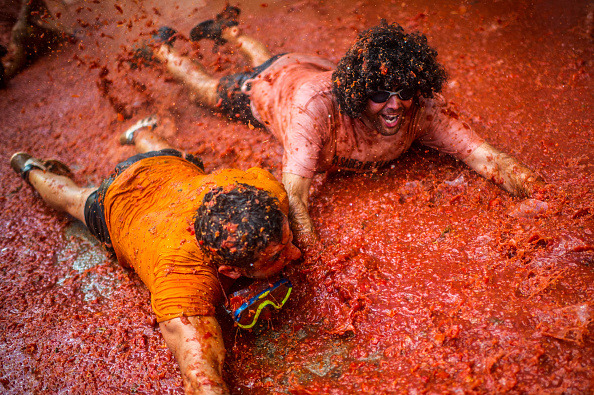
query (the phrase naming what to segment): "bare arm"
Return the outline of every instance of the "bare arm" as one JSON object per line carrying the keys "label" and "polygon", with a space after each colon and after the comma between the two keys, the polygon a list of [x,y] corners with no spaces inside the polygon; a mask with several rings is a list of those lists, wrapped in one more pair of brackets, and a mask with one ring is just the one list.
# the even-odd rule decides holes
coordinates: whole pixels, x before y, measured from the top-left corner
{"label": "bare arm", "polygon": [[543,187],[545,183],[543,178],[515,159],[508,155],[502,152],[485,142],[476,148],[464,161],[470,167],[484,177],[490,180],[497,185],[516,196],[526,197],[532,195],[536,188]]}
{"label": "bare arm", "polygon": [[308,212],[308,201],[310,188],[312,179],[289,173],[282,173],[282,180],[288,195],[290,210],[290,218],[293,230],[297,237],[299,244],[319,241],[314,229],[313,224]]}
{"label": "bare arm", "polygon": [[420,116],[418,121],[420,129],[426,131],[421,135],[420,142],[456,157],[464,162],[475,171],[498,186],[516,196],[529,196],[537,189],[545,185],[543,178],[515,159],[493,147],[487,143],[471,129],[469,125],[460,120],[453,108],[439,95],[434,99],[423,101],[424,116]]}
{"label": "bare arm", "polygon": [[168,347],[175,357],[179,365],[186,394],[229,394],[228,390],[222,378],[222,371],[225,351],[220,326],[213,316],[194,316],[192,317],[181,317],[161,322],[160,327],[162,334]]}

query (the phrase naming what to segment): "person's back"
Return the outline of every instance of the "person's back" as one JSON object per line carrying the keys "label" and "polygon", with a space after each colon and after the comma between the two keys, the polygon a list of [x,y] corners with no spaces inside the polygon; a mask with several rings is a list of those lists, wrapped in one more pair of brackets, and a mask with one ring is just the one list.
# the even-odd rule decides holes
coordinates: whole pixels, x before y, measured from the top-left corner
{"label": "person's back", "polygon": [[220,293],[215,267],[205,262],[204,256],[196,242],[193,227],[193,218],[201,201],[198,196],[203,188],[204,172],[195,165],[181,158],[170,156],[160,156],[139,160],[117,176],[106,192],[104,200],[106,224],[110,234],[113,248],[120,263],[133,268],[151,293],[152,306],[159,322],[181,315],[212,315]]}
{"label": "person's back", "polygon": [[[331,89],[330,77],[335,65],[329,61],[318,56],[292,53],[282,56],[254,78],[247,80],[242,88],[250,97],[252,110],[255,117],[279,138],[284,129],[294,115],[294,110],[296,106],[304,107],[317,95],[325,96]],[[332,105],[331,94],[327,99],[327,105]]]}
{"label": "person's back", "polygon": [[136,271],[151,293],[152,306],[159,322],[184,315],[212,315],[216,304],[221,296],[221,289],[218,279],[216,266],[205,256],[196,240],[194,223],[197,210],[202,204],[205,193],[213,188],[241,184],[255,186],[276,196],[282,196],[280,188],[269,173],[262,169],[253,168],[246,171],[227,169],[206,175],[202,169],[187,160],[173,156],[160,156],[143,159],[133,164],[117,176],[105,193],[104,202],[106,223],[111,237],[113,249],[121,264],[132,267]]}

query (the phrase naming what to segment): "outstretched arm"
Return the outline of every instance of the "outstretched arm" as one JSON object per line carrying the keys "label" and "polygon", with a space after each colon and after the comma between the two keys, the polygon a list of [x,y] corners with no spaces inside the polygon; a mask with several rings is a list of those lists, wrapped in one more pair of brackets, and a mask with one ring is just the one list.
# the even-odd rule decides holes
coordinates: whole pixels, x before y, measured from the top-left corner
{"label": "outstretched arm", "polygon": [[544,186],[544,179],[517,160],[488,144],[470,128],[470,126],[460,120],[458,116],[441,96],[436,96],[435,100],[426,100],[424,104],[425,116],[419,117],[419,128],[427,130],[420,138],[421,143],[450,154],[461,160],[474,170],[503,189],[517,196],[530,196],[538,188]]}
{"label": "outstretched arm", "polygon": [[308,212],[308,201],[310,188],[312,179],[289,173],[283,173],[282,180],[288,195],[290,210],[290,218],[293,230],[297,238],[298,244],[309,244],[319,241],[318,237],[314,229],[313,224]]}
{"label": "outstretched arm", "polygon": [[220,326],[213,316],[192,316],[175,318],[160,323],[160,329],[168,347],[175,357],[179,365],[186,394],[228,394],[228,390],[222,378],[222,371],[225,351]]}
{"label": "outstretched arm", "polygon": [[484,142],[473,151],[464,161],[471,168],[500,187],[516,196],[526,197],[531,196],[535,189],[543,187],[545,183],[543,178],[515,159]]}

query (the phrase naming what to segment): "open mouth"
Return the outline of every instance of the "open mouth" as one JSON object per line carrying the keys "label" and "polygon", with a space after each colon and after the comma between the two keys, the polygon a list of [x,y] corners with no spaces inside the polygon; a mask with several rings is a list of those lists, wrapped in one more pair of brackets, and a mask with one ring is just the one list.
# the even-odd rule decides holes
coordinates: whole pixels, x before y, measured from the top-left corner
{"label": "open mouth", "polygon": [[386,127],[388,128],[392,128],[398,125],[398,122],[400,118],[400,114],[393,114],[391,115],[381,115],[381,116],[384,121]]}

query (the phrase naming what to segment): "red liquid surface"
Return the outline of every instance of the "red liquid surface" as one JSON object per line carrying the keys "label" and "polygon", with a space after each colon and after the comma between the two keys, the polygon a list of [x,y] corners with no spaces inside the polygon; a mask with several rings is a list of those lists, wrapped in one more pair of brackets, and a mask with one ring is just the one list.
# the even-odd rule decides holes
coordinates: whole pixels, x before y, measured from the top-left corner
{"label": "red liquid surface", "polygon": [[[338,61],[360,31],[385,19],[425,33],[451,77],[443,93],[458,106],[458,114],[490,142],[538,171],[552,186],[532,202],[512,197],[449,157],[416,145],[390,168],[376,174],[320,176],[314,180],[309,210],[327,250],[290,266],[286,273],[295,287],[288,303],[264,325],[250,332],[238,330],[222,312],[219,317],[225,334],[227,353],[225,377],[233,393],[255,394],[382,393],[591,393],[594,389],[594,265],[594,223],[592,53],[592,5],[587,1],[513,1],[454,3],[447,1],[304,1],[288,2],[241,2],[243,29],[264,42],[272,52],[311,52]],[[118,146],[117,136],[138,118],[155,113],[174,119],[178,129],[166,136],[171,143],[203,158],[207,171],[228,167],[263,166],[280,177],[282,148],[266,131],[230,121],[190,102],[187,89],[157,67],[130,67],[130,52],[158,27],[168,24],[187,36],[194,24],[219,12],[224,3],[179,2],[177,7],[154,2],[108,2],[50,6],[79,39],[34,62],[0,92],[0,390],[4,393],[182,393],[180,373],[162,338],[150,308],[149,294],[136,275],[120,266],[80,231],[75,221],[47,207],[12,171],[7,161],[16,150],[59,159],[71,165],[78,183],[96,187],[118,162],[133,154],[133,148]],[[225,47],[216,55],[208,42],[193,46],[180,42],[190,56],[200,56],[204,65],[218,76],[247,68],[237,49]],[[1,22],[0,39],[7,44],[11,23]]]}

